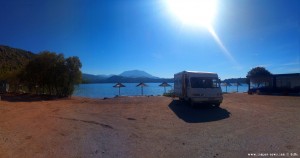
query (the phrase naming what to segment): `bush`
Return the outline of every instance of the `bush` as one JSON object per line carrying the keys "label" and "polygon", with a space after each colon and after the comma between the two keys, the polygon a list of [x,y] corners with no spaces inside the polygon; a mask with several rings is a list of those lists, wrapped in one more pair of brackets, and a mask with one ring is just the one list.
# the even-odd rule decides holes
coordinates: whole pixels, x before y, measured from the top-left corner
{"label": "bush", "polygon": [[173,90],[169,90],[167,93],[163,93],[163,96],[168,97],[174,97],[174,95],[175,95]]}
{"label": "bush", "polygon": [[20,75],[20,82],[25,85],[28,92],[33,93],[52,95],[63,97],[69,96],[73,94],[74,89],[74,85],[79,84],[81,80],[81,73],[80,69],[82,65],[78,57],[70,57],[65,59],[63,55],[46,51],[41,53],[36,57],[32,60],[27,65]]}

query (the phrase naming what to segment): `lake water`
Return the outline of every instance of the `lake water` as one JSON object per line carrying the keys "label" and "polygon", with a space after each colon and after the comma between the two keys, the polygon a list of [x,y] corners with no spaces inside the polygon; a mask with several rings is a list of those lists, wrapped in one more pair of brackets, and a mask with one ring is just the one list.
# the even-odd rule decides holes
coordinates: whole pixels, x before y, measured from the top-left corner
{"label": "lake water", "polygon": [[[73,96],[79,96],[93,98],[102,98],[106,97],[110,98],[115,96],[119,94],[119,90],[118,88],[114,88],[115,83],[101,83],[97,84],[81,84],[77,86],[76,87]],[[120,95],[125,96],[136,96],[141,95],[141,87],[137,87],[135,86],[139,83],[123,83],[126,87],[121,88],[120,91]],[[145,83],[149,86],[143,88],[143,91],[144,95],[154,95],[152,96],[162,95],[164,92],[164,88],[159,86],[162,83]],[[239,92],[247,92],[248,90],[248,84],[244,84],[238,87],[238,91]],[[231,87],[227,87],[227,92],[235,92],[237,91],[237,87],[235,86],[229,86]],[[172,86],[170,87],[166,87],[166,91],[168,92],[168,91],[173,89],[173,83],[168,83]],[[225,86],[221,86],[223,92],[226,92],[226,88]]]}

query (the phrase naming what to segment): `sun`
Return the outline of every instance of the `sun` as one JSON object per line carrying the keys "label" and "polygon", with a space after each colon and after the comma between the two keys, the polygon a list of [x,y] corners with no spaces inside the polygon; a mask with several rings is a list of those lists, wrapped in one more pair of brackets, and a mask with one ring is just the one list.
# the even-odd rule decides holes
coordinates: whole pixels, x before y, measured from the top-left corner
{"label": "sun", "polygon": [[214,19],[216,12],[217,8],[217,4],[216,0],[165,0],[167,6],[169,11],[184,24],[199,27],[210,27]]}

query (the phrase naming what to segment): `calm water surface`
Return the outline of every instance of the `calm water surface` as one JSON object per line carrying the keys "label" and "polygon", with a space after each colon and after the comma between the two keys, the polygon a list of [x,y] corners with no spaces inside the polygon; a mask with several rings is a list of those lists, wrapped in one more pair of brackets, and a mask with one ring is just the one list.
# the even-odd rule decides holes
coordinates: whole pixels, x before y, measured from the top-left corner
{"label": "calm water surface", "polygon": [[[79,96],[93,98],[100,98],[109,97],[107,98],[113,97],[119,94],[119,89],[118,88],[114,88],[115,83],[101,83],[97,84],[81,84],[77,86],[76,87],[73,96]],[[137,87],[135,86],[139,83],[123,83],[126,87],[121,88],[120,90],[120,94],[123,96],[136,96],[141,95],[141,87]],[[144,95],[155,95],[153,96],[162,95],[164,92],[164,88],[159,86],[162,83],[145,83],[149,86],[143,88],[143,91]],[[248,84],[242,84],[244,85],[238,87],[238,91],[239,92],[247,92],[248,88]],[[227,92],[235,92],[237,91],[237,87],[235,86],[229,86],[231,87],[227,87]],[[168,83],[172,86],[170,87],[166,87],[166,91],[172,90],[174,85],[173,83]],[[226,87],[222,86],[222,91],[226,93]]]}

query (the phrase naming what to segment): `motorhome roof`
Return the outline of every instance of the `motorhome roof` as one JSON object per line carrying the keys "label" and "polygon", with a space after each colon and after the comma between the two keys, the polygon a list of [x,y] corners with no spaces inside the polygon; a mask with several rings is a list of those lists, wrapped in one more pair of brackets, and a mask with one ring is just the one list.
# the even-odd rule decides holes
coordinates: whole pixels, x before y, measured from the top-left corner
{"label": "motorhome roof", "polygon": [[211,72],[197,71],[183,71],[178,73],[177,73],[174,75],[182,73],[191,73],[204,74],[218,74],[216,73]]}

